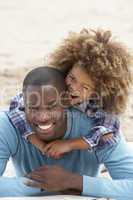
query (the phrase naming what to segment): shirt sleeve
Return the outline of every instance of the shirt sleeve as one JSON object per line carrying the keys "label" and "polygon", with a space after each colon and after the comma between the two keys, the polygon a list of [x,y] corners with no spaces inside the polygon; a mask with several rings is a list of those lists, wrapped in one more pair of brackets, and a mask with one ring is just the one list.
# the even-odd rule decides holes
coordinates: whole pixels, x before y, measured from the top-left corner
{"label": "shirt sleeve", "polygon": [[56,193],[51,193],[44,190],[42,192],[42,190],[37,188],[29,187],[24,184],[26,180],[26,178],[22,177],[0,177],[0,197],[16,197],[33,196],[45,196],[50,195],[54,194],[52,195],[57,195],[57,193],[55,194]]}
{"label": "shirt sleeve", "polygon": [[93,196],[97,197],[110,198],[122,200],[131,200],[133,197],[133,148],[129,148],[126,143],[124,139],[119,139],[116,144],[111,146],[106,146],[106,148],[104,148],[97,150],[96,155],[99,163],[104,163],[112,179],[100,177],[95,177],[83,176],[83,191],[82,195]]}
{"label": "shirt sleeve", "polygon": [[24,110],[24,105],[22,93],[21,93],[17,95],[11,100],[10,107],[10,109],[8,113],[8,115],[11,121],[16,128],[21,134],[26,140],[28,136],[32,134],[32,130],[30,126],[26,120],[26,118]]}
{"label": "shirt sleeve", "polygon": [[8,160],[16,154],[18,148],[19,142],[17,135],[14,128],[11,123],[10,124],[8,118],[4,113],[0,113],[0,197],[25,196],[42,195],[43,193],[38,189],[32,188],[24,185],[24,183],[25,179],[22,177],[4,177],[2,176],[5,170]]}
{"label": "shirt sleeve", "polygon": [[23,107],[24,106],[23,103],[23,97],[22,93],[17,94],[15,97],[12,98],[10,102],[9,109],[12,110],[18,107]]}
{"label": "shirt sleeve", "polygon": [[[108,114],[102,111],[98,111],[94,113],[92,117],[94,118],[94,122],[95,122],[88,135],[82,138],[88,143],[91,148],[91,150],[94,150],[92,149],[100,146],[104,146],[106,144],[111,145],[115,143],[117,135],[119,134],[120,123],[118,117],[115,115]],[[102,136],[103,136],[109,133],[111,133],[113,134],[111,138],[104,140]]]}

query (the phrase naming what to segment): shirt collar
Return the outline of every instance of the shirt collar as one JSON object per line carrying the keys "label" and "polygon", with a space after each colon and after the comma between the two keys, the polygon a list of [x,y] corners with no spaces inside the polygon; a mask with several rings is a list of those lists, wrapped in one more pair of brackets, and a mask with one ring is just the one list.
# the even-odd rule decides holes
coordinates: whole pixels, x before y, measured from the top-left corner
{"label": "shirt collar", "polygon": [[63,139],[69,138],[67,137],[70,135],[72,128],[72,114],[70,110],[68,109],[66,110],[67,120],[67,129],[64,136],[63,135]]}

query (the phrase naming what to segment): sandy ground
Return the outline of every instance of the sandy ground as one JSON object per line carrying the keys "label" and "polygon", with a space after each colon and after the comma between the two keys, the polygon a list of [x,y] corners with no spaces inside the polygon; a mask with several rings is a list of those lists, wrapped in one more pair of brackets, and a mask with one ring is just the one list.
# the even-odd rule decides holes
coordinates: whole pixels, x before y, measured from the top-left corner
{"label": "sandy ground", "polygon": [[[25,75],[31,68],[43,63],[45,55],[52,51],[62,38],[64,38],[68,32],[72,30],[77,31],[84,27],[88,27],[92,28],[101,27],[111,29],[116,37],[116,39],[124,42],[132,52],[133,48],[133,0],[113,0],[109,1],[103,0],[100,1],[96,0],[91,1],[91,0],[44,0],[0,0],[0,25],[1,29],[0,34],[0,101],[0,107],[2,108],[8,105],[11,98],[13,96],[21,90],[22,81]],[[122,129],[128,141],[133,141],[133,90],[131,90],[130,97],[126,111],[121,118],[121,123]],[[6,173],[6,175],[13,175],[13,169],[9,163]]]}
{"label": "sandy ground", "polygon": [[[38,200],[95,200],[97,199],[86,197],[84,197],[71,195],[67,196],[69,195],[56,195],[54,196],[41,197],[37,197]],[[23,199],[27,200],[25,199],[30,200],[34,200],[37,198],[35,197],[29,197],[25,198],[27,197],[21,198],[23,197],[18,198],[20,197],[15,197],[15,200],[25,200]],[[5,198],[2,200],[12,200],[12,198]],[[99,198],[101,199],[99,200],[105,200],[103,199]]]}

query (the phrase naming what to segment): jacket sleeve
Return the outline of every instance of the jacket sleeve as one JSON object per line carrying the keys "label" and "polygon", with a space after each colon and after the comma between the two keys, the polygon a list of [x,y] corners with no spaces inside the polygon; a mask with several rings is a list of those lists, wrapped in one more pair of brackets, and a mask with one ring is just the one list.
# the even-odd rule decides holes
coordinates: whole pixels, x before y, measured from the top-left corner
{"label": "jacket sleeve", "polygon": [[2,176],[4,172],[8,161],[10,157],[12,157],[16,154],[18,145],[19,145],[18,140],[18,139],[15,128],[12,126],[7,117],[4,113],[0,113],[0,197],[19,196],[25,196],[42,195],[43,193],[38,189],[32,188],[24,185],[24,178],[22,177],[4,177]]}
{"label": "jacket sleeve", "polygon": [[122,200],[131,200],[133,197],[133,148],[129,148],[126,143],[124,139],[123,138],[119,140],[118,140],[116,145],[112,145],[112,146],[97,150],[96,155],[98,159],[98,162],[103,163],[106,167],[112,179],[108,178],[99,177],[95,177],[83,176],[83,195],[99,197],[110,198]]}

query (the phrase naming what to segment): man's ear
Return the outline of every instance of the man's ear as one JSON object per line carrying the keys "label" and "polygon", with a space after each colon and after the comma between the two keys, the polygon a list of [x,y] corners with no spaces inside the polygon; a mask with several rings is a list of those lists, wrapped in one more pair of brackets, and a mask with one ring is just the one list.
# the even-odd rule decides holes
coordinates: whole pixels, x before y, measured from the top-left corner
{"label": "man's ear", "polygon": [[68,94],[70,94],[66,91],[65,91],[61,93],[60,96],[60,105],[64,108],[66,108],[70,107],[70,98]]}

